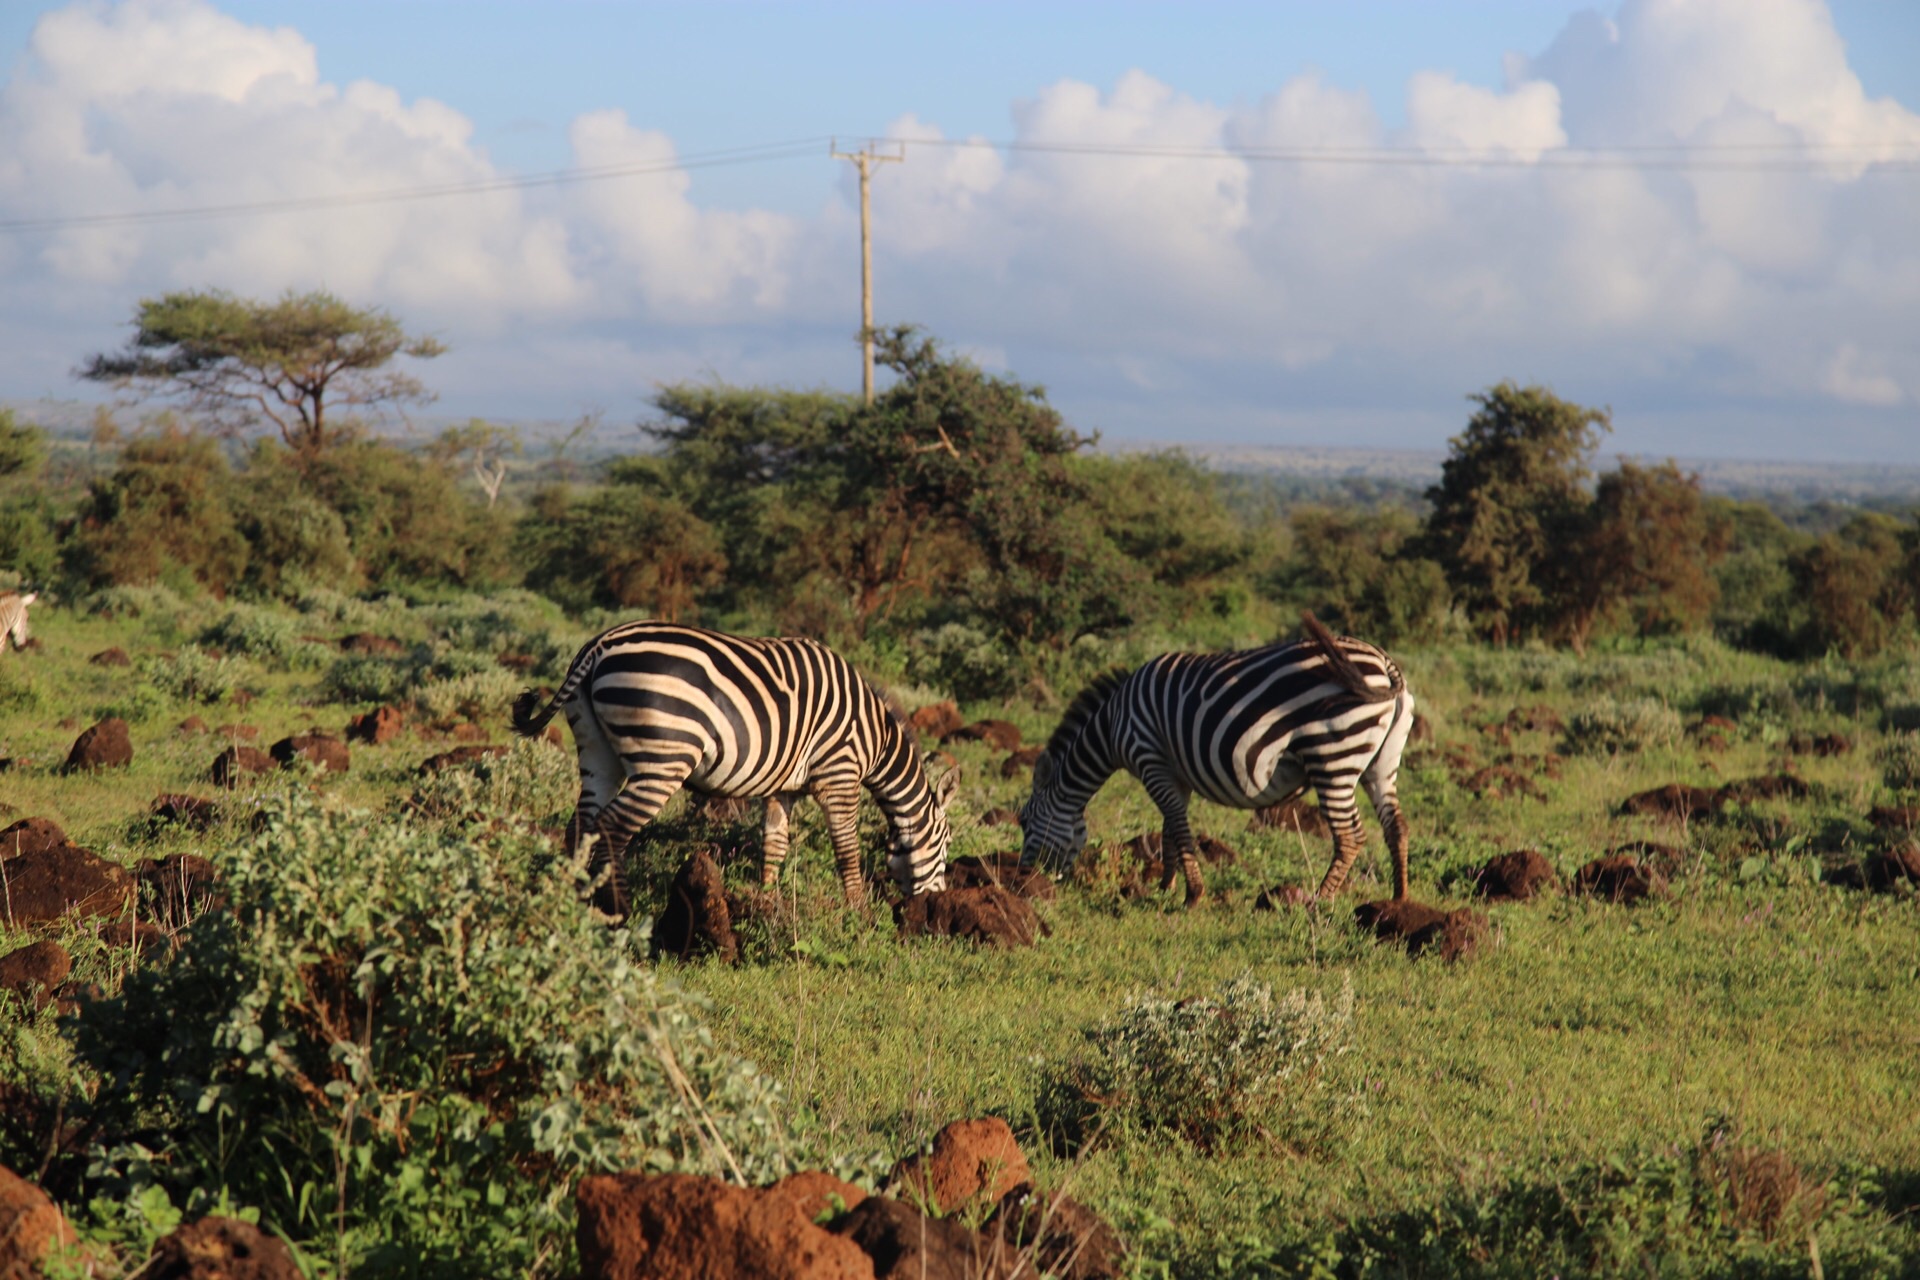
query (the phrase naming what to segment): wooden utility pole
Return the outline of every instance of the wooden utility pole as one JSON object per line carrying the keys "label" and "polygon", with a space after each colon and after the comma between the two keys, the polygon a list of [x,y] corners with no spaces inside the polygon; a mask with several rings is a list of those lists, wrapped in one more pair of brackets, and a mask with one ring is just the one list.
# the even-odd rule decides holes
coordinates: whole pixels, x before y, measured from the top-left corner
{"label": "wooden utility pole", "polygon": [[862,306],[863,388],[865,403],[871,405],[873,401],[873,337],[871,219],[870,183],[873,167],[879,163],[904,161],[904,143],[899,144],[898,154],[883,154],[876,151],[873,141],[857,152],[841,152],[836,141],[829,145],[832,157],[849,160],[855,164],[859,173],[862,265],[861,272]]}

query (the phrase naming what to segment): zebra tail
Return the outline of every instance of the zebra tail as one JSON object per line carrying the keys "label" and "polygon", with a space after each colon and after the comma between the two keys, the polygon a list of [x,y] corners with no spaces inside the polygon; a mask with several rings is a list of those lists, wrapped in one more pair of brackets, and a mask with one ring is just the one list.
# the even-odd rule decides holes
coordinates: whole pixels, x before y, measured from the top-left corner
{"label": "zebra tail", "polygon": [[558,696],[541,707],[539,690],[529,688],[517,697],[512,706],[512,728],[517,735],[528,738],[538,735],[553,717],[558,707]]}
{"label": "zebra tail", "polygon": [[1386,691],[1371,686],[1330,632],[1310,611],[1303,611],[1303,626],[1308,636],[1327,657],[1329,674],[1344,690],[1365,702],[1387,702],[1396,699],[1403,690],[1403,681],[1394,670],[1394,682]]}

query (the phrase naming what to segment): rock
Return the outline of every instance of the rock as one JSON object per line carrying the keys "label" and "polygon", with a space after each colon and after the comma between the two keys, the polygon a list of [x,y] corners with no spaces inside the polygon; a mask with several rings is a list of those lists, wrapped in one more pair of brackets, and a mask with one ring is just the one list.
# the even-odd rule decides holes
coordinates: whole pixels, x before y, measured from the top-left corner
{"label": "rock", "polygon": [[45,1007],[52,999],[57,988],[66,981],[72,967],[71,957],[61,945],[51,940],[40,940],[0,957],[0,990],[10,991],[24,1001],[31,1000],[36,1009]]}
{"label": "rock", "polygon": [[1051,932],[1026,901],[998,885],[978,888],[960,888],[917,894],[894,908],[901,937],[950,936],[992,945],[1010,947],[1033,945],[1039,937]]}
{"label": "rock", "polygon": [[155,797],[149,808],[150,814],[159,822],[177,824],[202,832],[218,820],[218,812],[215,803],[211,800],[186,794],[164,793]]}
{"label": "rock", "polygon": [[948,889],[978,888],[991,885],[1005,888],[1025,899],[1037,901],[1051,901],[1057,897],[1057,889],[1050,877],[1039,868],[1021,869],[1018,853],[1007,853],[988,859],[971,856],[954,859],[948,866]]}
{"label": "rock", "polygon": [[243,742],[252,742],[258,739],[261,730],[256,726],[245,724],[223,724],[216,727],[213,731],[216,736],[222,737],[236,743]]}
{"label": "rock", "polygon": [[358,741],[373,745],[382,745],[400,736],[405,728],[405,716],[401,710],[390,705],[380,707],[352,718],[345,729],[345,737],[350,741]]}
{"label": "rock", "polygon": [[429,776],[449,768],[507,755],[509,748],[497,745],[487,746],[469,746],[456,747],[450,751],[430,757],[419,766],[418,773],[422,776]]}
{"label": "rock", "polygon": [[311,732],[306,734],[294,735],[274,743],[270,750],[271,757],[283,768],[292,767],[297,760],[320,766],[325,773],[340,773],[350,771],[350,753],[344,742],[329,736]]}
{"label": "rock", "polygon": [[1002,807],[993,807],[985,811],[979,819],[982,826],[1019,826],[1019,814],[1013,810]]}
{"label": "rock", "polygon": [[738,960],[738,946],[719,868],[704,849],[687,858],[674,877],[665,908],[655,920],[650,942],[650,954],[655,959],[668,954],[683,960],[712,954],[729,964]]}
{"label": "rock", "polygon": [[738,1187],[695,1175],[626,1173],[582,1177],[576,1191],[578,1248],[582,1280],[860,1280],[873,1280],[874,1263],[855,1241],[815,1225],[803,1212],[818,1184],[803,1184],[782,1192],[783,1182],[765,1190]]}
{"label": "rock", "polygon": [[1724,802],[1720,791],[1673,783],[1634,794],[1621,803],[1620,812],[1627,815],[1650,816],[1683,821],[1696,820],[1717,813]]}
{"label": "rock", "polygon": [[1437,948],[1442,959],[1450,963],[1471,957],[1479,951],[1490,929],[1485,916],[1469,909],[1446,911],[1407,899],[1388,899],[1363,904],[1355,910],[1355,922],[1383,941],[1402,941],[1411,955],[1417,956],[1431,948]]}
{"label": "rock", "polygon": [[1260,892],[1254,901],[1254,909],[1264,911],[1274,911],[1286,907],[1308,906],[1316,900],[1314,892],[1301,885],[1277,885]]}
{"label": "rock", "polygon": [[122,648],[110,647],[91,655],[87,660],[91,666],[122,668],[131,666],[131,658]]}
{"label": "rock", "polygon": [[213,864],[202,855],[178,852],[159,859],[145,859],[135,868],[134,876],[150,916],[169,928],[179,928],[216,900],[217,876]]}
{"label": "rock", "polygon": [[1009,752],[1019,749],[1022,744],[1022,735],[1018,727],[1004,720],[981,720],[946,733],[940,738],[943,744],[959,741],[980,741],[996,749]]}
{"label": "rock", "polygon": [[1011,1271],[998,1256],[1001,1251],[996,1244],[952,1218],[929,1218],[907,1203],[882,1195],[868,1197],[832,1229],[857,1245],[868,1257],[876,1280],[1001,1280]]}
{"label": "rock", "polygon": [[1297,832],[1304,835],[1330,838],[1331,830],[1317,805],[1309,802],[1302,796],[1295,796],[1279,803],[1254,810],[1249,822],[1249,830],[1274,829]]}
{"label": "rock", "polygon": [[127,871],[89,851],[69,844],[21,854],[5,862],[6,892],[0,899],[0,916],[15,927],[50,922],[69,914],[81,916],[114,915],[123,911],[134,897],[134,880]]}
{"label": "rock", "polygon": [[909,718],[909,725],[923,738],[943,740],[949,735],[961,729],[965,722],[955,703],[950,700],[924,706],[913,712]]}
{"label": "rock", "polygon": [[1029,773],[1044,753],[1044,747],[1023,747],[1013,751],[1001,766],[1001,777],[1010,779],[1021,777]]}
{"label": "rock", "polygon": [[28,817],[15,822],[0,832],[0,860],[10,859],[21,854],[38,852],[67,845],[69,841],[63,829],[51,820],[43,817]]}
{"label": "rock", "polygon": [[1573,892],[1617,903],[1631,903],[1665,891],[1665,880],[1656,872],[1627,855],[1612,855],[1590,861],[1576,873],[1573,883]]}
{"label": "rock", "polygon": [[959,1215],[976,1219],[1016,1187],[1031,1180],[1029,1166],[1008,1124],[998,1117],[950,1122],[935,1135],[930,1153],[912,1155],[897,1162],[885,1182],[886,1191],[943,1216]]}
{"label": "rock", "polygon": [[192,736],[201,735],[210,731],[204,719],[197,715],[191,715],[177,725],[175,732],[181,736]]}
{"label": "rock", "polygon": [[216,757],[210,768],[210,778],[215,785],[227,788],[237,787],[245,776],[271,773],[275,767],[273,760],[267,753],[251,746],[232,746]]}
{"label": "rock", "polygon": [[1492,901],[1527,901],[1558,885],[1558,877],[1553,867],[1537,851],[1526,849],[1495,856],[1475,875],[1474,894]]}
{"label": "rock", "polygon": [[303,1274],[285,1242],[247,1222],[220,1216],[208,1216],[182,1226],[158,1241],[148,1262],[139,1271],[142,1280],[301,1280]]}
{"label": "rock", "polygon": [[74,743],[64,767],[65,772],[87,771],[126,766],[132,763],[133,753],[127,721],[116,717],[108,717],[83,731]]}
{"label": "rock", "polygon": [[982,1234],[990,1238],[1000,1236],[1009,1246],[1003,1253],[1024,1250],[1034,1273],[1043,1272],[1060,1280],[1119,1280],[1125,1273],[1126,1246],[1105,1219],[1067,1195],[1040,1196],[1029,1182],[1010,1190],[983,1226]]}
{"label": "rock", "polygon": [[339,643],[340,650],[347,653],[374,656],[393,656],[407,653],[407,646],[395,639],[364,632],[352,634],[342,638]]}
{"label": "rock", "polygon": [[7,1280],[37,1280],[42,1275],[41,1262],[54,1248],[73,1244],[76,1237],[59,1208],[36,1186],[4,1167],[0,1167],[0,1278]]}

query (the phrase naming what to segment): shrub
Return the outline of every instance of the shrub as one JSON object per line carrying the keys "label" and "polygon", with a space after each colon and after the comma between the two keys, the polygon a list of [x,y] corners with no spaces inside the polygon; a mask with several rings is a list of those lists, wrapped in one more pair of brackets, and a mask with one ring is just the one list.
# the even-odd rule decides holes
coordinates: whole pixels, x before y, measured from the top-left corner
{"label": "shrub", "polygon": [[631,959],[638,937],[597,924],[581,906],[581,870],[568,861],[534,872],[532,844],[518,837],[430,830],[353,811],[327,812],[297,793],[268,802],[260,833],[218,859],[229,909],[203,916],[172,961],[135,970],[120,996],[86,1005],[74,1030],[77,1057],[102,1078],[91,1119],[130,1141],[171,1152],[170,1161],[129,1175],[181,1194],[192,1188],[258,1207],[265,1223],[357,1275],[557,1275],[571,1270],[572,1185],[582,1173],[631,1169],[700,1172],[758,1183],[789,1171],[788,1134],[778,1087],[745,1062],[714,1048],[698,999]]}
{"label": "shrub", "polygon": [[1207,1150],[1246,1132],[1281,1127],[1324,1089],[1327,1063],[1351,1049],[1355,1000],[1350,982],[1333,999],[1298,989],[1276,999],[1270,987],[1246,975],[1222,983],[1215,997],[1179,1000],[1154,994],[1134,1000],[1112,1018],[1085,1030],[1088,1051],[1042,1084],[1041,1121],[1072,1141],[1084,1141],[1106,1125],[1175,1133]]}
{"label": "shrub", "polygon": [[327,668],[320,681],[320,695],[324,701],[347,703],[400,701],[420,680],[424,663],[417,658],[393,659],[361,654],[347,654],[335,659]]}
{"label": "shrub", "polygon": [[1682,732],[1681,716],[1664,703],[1652,698],[1601,698],[1574,712],[1567,721],[1566,740],[1569,751],[1587,754],[1616,754],[1675,744]]}
{"label": "shrub", "polygon": [[234,653],[245,654],[268,665],[283,670],[296,667],[312,668],[322,665],[329,651],[326,647],[301,638],[293,618],[281,612],[249,607],[236,607],[201,632],[198,638],[199,643]]}
{"label": "shrub", "polygon": [[950,623],[919,633],[909,655],[908,672],[914,681],[946,689],[962,701],[1001,699],[1011,694],[1019,685],[1024,670],[1018,655],[1002,641],[961,623]]}
{"label": "shrub", "polygon": [[1899,793],[1909,793],[1920,790],[1920,732],[1904,730],[1889,734],[1878,751],[1883,783],[1890,789]]}
{"label": "shrub", "polygon": [[212,704],[224,700],[231,692],[243,665],[234,659],[213,656],[194,645],[188,645],[172,656],[147,659],[141,663],[142,673],[150,683],[171,697],[182,701]]}
{"label": "shrub", "polygon": [[409,808],[425,818],[447,820],[485,820],[488,815],[510,813],[530,821],[559,825],[568,820],[578,796],[579,778],[575,755],[541,741],[519,740],[502,756],[481,759],[462,766],[443,769],[423,779],[408,801]]}
{"label": "shrub", "polygon": [[504,727],[511,702],[524,688],[524,678],[490,663],[485,669],[425,684],[414,692],[412,700],[416,708],[430,719],[443,720],[459,717],[476,720],[495,717]]}

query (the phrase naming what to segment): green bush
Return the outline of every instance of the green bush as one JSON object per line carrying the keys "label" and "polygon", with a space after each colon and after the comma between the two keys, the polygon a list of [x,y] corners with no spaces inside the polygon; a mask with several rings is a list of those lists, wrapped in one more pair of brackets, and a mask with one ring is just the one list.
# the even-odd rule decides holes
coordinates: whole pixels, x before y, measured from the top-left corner
{"label": "green bush", "polygon": [[223,701],[232,691],[244,664],[233,659],[213,656],[195,645],[188,645],[172,656],[146,659],[141,664],[141,672],[150,683],[172,698],[187,702],[211,704]]}
{"label": "green bush", "polygon": [[1298,989],[1276,999],[1269,986],[1244,975],[1223,983],[1213,998],[1180,999],[1150,994],[1128,1004],[1115,1016],[1084,1031],[1088,1051],[1043,1081],[1039,1109],[1041,1122],[1071,1143],[1086,1142],[1103,1128],[1174,1133],[1206,1150],[1232,1138],[1260,1130],[1278,1132],[1325,1092],[1327,1065],[1352,1047],[1355,1005],[1350,981],[1334,998]]}
{"label": "green bush", "polygon": [[264,1223],[362,1276],[560,1275],[572,1270],[572,1186],[584,1172],[636,1169],[698,1172],[758,1183],[790,1170],[790,1138],[778,1086],[712,1043],[699,1000],[631,958],[639,937],[595,922],[581,905],[582,872],[568,860],[534,871],[535,844],[519,836],[427,829],[354,811],[326,812],[298,794],[268,801],[260,834],[218,857],[227,909],[202,916],[173,960],[136,969],[119,996],[85,1005],[73,1029],[76,1057],[102,1080],[89,1118],[121,1141],[171,1153],[167,1163],[130,1167],[102,1151],[92,1181],[130,1199],[159,1184],[181,1204],[193,1190],[259,1208]]}
{"label": "green bush", "polygon": [[459,717],[475,720],[496,719],[503,727],[507,722],[511,702],[525,687],[525,680],[515,673],[489,663],[486,669],[424,684],[414,691],[412,698],[414,706],[429,719],[443,720]]}
{"label": "green bush", "polygon": [[1679,714],[1664,703],[1652,698],[1617,699],[1609,697],[1596,700],[1575,711],[1567,720],[1566,745],[1571,752],[1585,754],[1615,754],[1673,745],[1682,735],[1682,723]]}
{"label": "green bush", "polygon": [[413,658],[395,659],[363,654],[348,654],[337,658],[328,666],[320,681],[320,696],[324,701],[341,703],[394,702],[402,700],[420,681],[424,663]]}
{"label": "green bush", "polygon": [[245,606],[232,609],[200,633],[197,642],[231,653],[244,654],[276,669],[309,668],[323,665],[330,651],[327,647],[302,638],[293,618],[282,612]]}
{"label": "green bush", "polygon": [[509,813],[532,822],[557,826],[566,823],[577,801],[580,782],[575,754],[538,740],[516,740],[506,754],[436,771],[422,780],[407,801],[407,807],[424,818],[449,821],[490,820],[491,815]]}
{"label": "green bush", "polygon": [[1897,793],[1909,794],[1920,790],[1920,732],[1902,730],[1889,734],[1879,749],[1878,756],[1883,784]]}
{"label": "green bush", "polygon": [[1004,699],[1018,688],[1024,668],[1017,652],[985,632],[957,622],[918,633],[909,652],[908,673],[913,681],[948,690],[955,698],[965,701]]}

